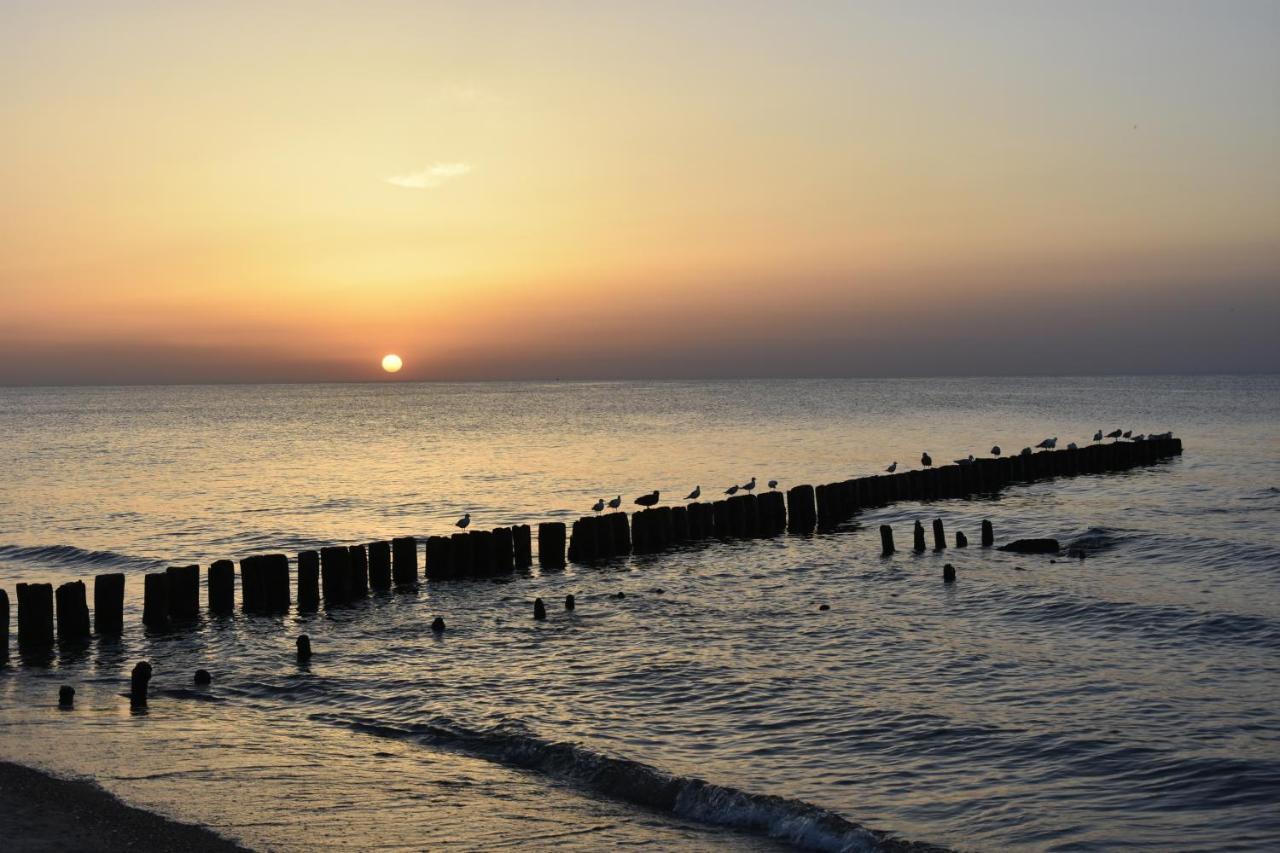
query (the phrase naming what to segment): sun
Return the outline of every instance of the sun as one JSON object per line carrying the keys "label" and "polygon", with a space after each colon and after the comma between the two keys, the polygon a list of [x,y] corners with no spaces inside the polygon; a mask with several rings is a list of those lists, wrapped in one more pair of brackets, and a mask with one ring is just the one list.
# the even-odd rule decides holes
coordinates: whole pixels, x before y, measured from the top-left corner
{"label": "sun", "polygon": [[388,354],[383,357],[381,363],[382,369],[388,373],[395,373],[401,370],[403,363],[401,358],[395,354]]}

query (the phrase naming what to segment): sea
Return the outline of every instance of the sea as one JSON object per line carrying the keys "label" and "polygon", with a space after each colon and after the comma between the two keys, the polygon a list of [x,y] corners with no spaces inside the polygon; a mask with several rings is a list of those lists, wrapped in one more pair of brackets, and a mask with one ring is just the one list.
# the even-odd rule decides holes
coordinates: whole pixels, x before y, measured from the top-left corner
{"label": "sea", "polygon": [[[280,851],[642,847],[665,850],[870,850],[910,842],[962,850],[1280,850],[1280,376],[1024,377],[1020,378],[0,388],[0,589],[31,581],[62,583],[113,571],[127,574],[124,637],[22,655],[13,636],[0,671],[0,757],[97,782],[129,803],[210,827],[255,849]],[[710,498],[753,477],[787,487],[917,467],[925,450],[938,462],[1018,450],[1052,437],[1082,445],[1113,429],[1180,436],[1185,453],[1145,468],[1021,484],[978,498],[903,503],[861,512],[833,533],[693,544],[664,553],[486,579],[434,581],[311,614],[207,616],[184,630],[149,634],[141,624],[142,575],[167,566],[446,532],[468,511],[476,528],[579,518],[597,501],[657,491],[675,505],[697,485]],[[968,533],[970,547],[881,556],[878,526],[890,523],[906,543],[913,521]],[[997,540],[1053,536],[1085,558],[1020,555],[977,546],[981,520],[991,520]],[[147,709],[131,708],[125,694],[132,665],[144,659],[155,667]],[[308,634],[316,654],[307,665],[295,659],[295,637]],[[76,688],[74,708],[58,708],[59,686]],[[545,622],[531,618],[536,596],[549,603]],[[210,687],[192,684],[197,667],[212,672]],[[948,561],[958,581],[941,582]]]}

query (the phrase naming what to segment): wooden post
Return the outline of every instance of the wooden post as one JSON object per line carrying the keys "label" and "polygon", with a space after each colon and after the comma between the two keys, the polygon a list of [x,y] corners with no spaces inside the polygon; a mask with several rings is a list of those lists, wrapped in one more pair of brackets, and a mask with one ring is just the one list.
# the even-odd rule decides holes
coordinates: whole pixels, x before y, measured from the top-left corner
{"label": "wooden post", "polygon": [[956,579],[956,571],[953,565],[948,563],[943,566],[943,577],[944,583],[953,583]]}
{"label": "wooden post", "polygon": [[992,546],[994,540],[992,523],[988,520],[983,520],[981,524],[981,543],[983,547],[988,547]]}
{"label": "wooden post", "polygon": [[171,619],[184,621],[197,619],[199,615],[199,569],[196,564],[186,566],[176,566],[167,568],[169,601],[168,606]]}
{"label": "wooden post", "polygon": [[668,506],[658,506],[647,511],[653,515],[656,531],[658,547],[662,550],[668,549],[672,541],[673,531],[672,508]]}
{"label": "wooden post", "polygon": [[732,511],[728,500],[718,500],[711,503],[714,534],[717,539],[727,539],[732,537],[733,528],[732,519]]}
{"label": "wooden post", "polygon": [[934,544],[935,550],[944,550],[946,547],[946,541],[943,521],[939,518],[935,518],[932,523]]}
{"label": "wooden post", "polygon": [[16,586],[18,609],[18,640],[20,647],[36,648],[52,646],[54,637],[53,586],[47,583],[20,583]]}
{"label": "wooden post", "polygon": [[0,589],[0,661],[2,661],[8,656],[8,651],[10,628],[10,603],[7,591]]}
{"label": "wooden post", "polygon": [[532,542],[530,524],[520,524],[512,527],[514,543],[515,567],[520,568],[529,568],[532,564]]}
{"label": "wooden post", "polygon": [[631,536],[627,513],[618,511],[606,516],[609,533],[611,537],[614,555],[625,555],[631,553]]}
{"label": "wooden post", "polygon": [[299,609],[305,611],[313,611],[318,608],[320,601],[320,562],[319,553],[314,550],[305,550],[298,553],[297,562],[298,592],[298,601]]}
{"label": "wooden post", "polygon": [[125,575],[121,573],[111,573],[94,576],[94,622],[95,632],[100,636],[120,636],[123,632],[123,605],[125,585]]}
{"label": "wooden post", "polygon": [[821,484],[814,488],[817,511],[817,526],[819,530],[829,531],[835,529],[838,525],[840,518],[838,495],[831,484]]}
{"label": "wooden post", "polygon": [[217,560],[210,564],[207,574],[208,588],[208,605],[210,612],[217,614],[228,614],[234,612],[234,600],[235,578],[234,564],[229,560]]}
{"label": "wooden post", "polygon": [[926,550],[925,539],[925,532],[922,523],[918,519],[914,522],[913,537],[914,540],[913,545],[915,552],[922,552]]}
{"label": "wooden post", "polygon": [[373,589],[380,590],[390,589],[392,584],[391,563],[391,548],[389,543],[384,540],[368,543],[367,550],[369,565],[370,584]]}
{"label": "wooden post", "polygon": [[955,547],[960,548],[967,547],[967,535],[961,531],[956,531],[955,536]]}
{"label": "wooden post", "polygon": [[514,536],[510,527],[497,527],[492,532],[492,537],[494,553],[494,569],[499,574],[510,574],[514,569],[515,562],[514,551]]}
{"label": "wooden post", "polygon": [[289,580],[289,563],[286,554],[270,554],[261,556],[259,563],[263,579],[263,588],[265,595],[264,608],[267,612],[276,613],[288,611],[291,605],[291,594]]}
{"label": "wooden post", "polygon": [[450,547],[455,577],[472,577],[477,574],[473,544],[470,534],[463,531],[450,535]]}
{"label": "wooden post", "polygon": [[253,613],[262,612],[266,607],[265,581],[261,567],[261,558],[257,556],[251,556],[240,559],[241,589],[241,607],[244,612]]}
{"label": "wooden post", "polygon": [[689,531],[689,518],[687,506],[674,506],[670,508],[671,530],[671,541],[676,542],[686,541],[690,538]]}
{"label": "wooden post", "polygon": [[148,573],[144,579],[144,607],[142,621],[147,628],[155,630],[166,630],[169,626],[169,604],[168,577],[167,573]]}
{"label": "wooden post", "polygon": [[539,563],[542,568],[561,568],[565,566],[565,551],[566,529],[565,524],[561,522],[543,522],[538,524]]}
{"label": "wooden post", "polygon": [[61,642],[77,642],[87,640],[90,636],[90,618],[87,603],[86,590],[84,582],[77,580],[61,584],[56,591],[57,638]]}
{"label": "wooden post", "polygon": [[352,584],[352,594],[356,597],[365,597],[369,591],[368,556],[365,546],[361,544],[348,546],[350,557]]}
{"label": "wooden post", "polygon": [[758,498],[759,529],[762,536],[774,536],[784,531],[786,527],[786,519],[785,498],[783,492],[769,491],[761,494]]}
{"label": "wooden post", "polygon": [[323,547],[320,552],[323,597],[326,607],[344,604],[351,599],[350,554],[348,548],[341,546]]}
{"label": "wooden post", "polygon": [[788,490],[787,497],[787,513],[789,521],[788,530],[793,533],[811,533],[815,528],[817,519],[814,489],[811,485],[798,485]]}
{"label": "wooden post", "polygon": [[476,530],[470,532],[469,537],[472,543],[473,565],[475,574],[482,577],[493,576],[496,572],[496,554],[494,537],[491,531]]}
{"label": "wooden post", "polygon": [[730,535],[734,538],[747,538],[746,506],[747,496],[739,494],[732,497],[727,500],[730,528]]}
{"label": "wooden post", "polygon": [[451,540],[444,536],[434,535],[427,538],[425,548],[425,576],[430,580],[436,580],[454,577],[455,572],[452,559]]}
{"label": "wooden post", "polygon": [[392,551],[392,562],[393,580],[396,586],[407,586],[416,585],[418,578],[417,543],[414,537],[405,537],[393,538],[391,545]]}
{"label": "wooden post", "polygon": [[568,548],[568,559],[573,562],[580,563],[591,561],[597,558],[596,533],[595,519],[590,517],[581,517],[573,522],[571,536]]}
{"label": "wooden post", "polygon": [[892,528],[887,524],[880,525],[880,532],[882,544],[882,556],[887,556],[892,555],[895,551]]}

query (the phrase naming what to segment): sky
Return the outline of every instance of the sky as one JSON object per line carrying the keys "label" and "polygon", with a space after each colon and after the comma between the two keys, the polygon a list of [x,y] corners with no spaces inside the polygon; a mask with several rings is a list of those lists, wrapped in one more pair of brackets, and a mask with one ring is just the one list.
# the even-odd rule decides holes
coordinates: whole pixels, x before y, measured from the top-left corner
{"label": "sky", "polygon": [[4,0],[0,20],[0,384],[351,381],[391,378],[378,365],[392,351],[405,361],[395,380],[1280,372],[1280,2],[482,2],[225,2],[201,4]]}

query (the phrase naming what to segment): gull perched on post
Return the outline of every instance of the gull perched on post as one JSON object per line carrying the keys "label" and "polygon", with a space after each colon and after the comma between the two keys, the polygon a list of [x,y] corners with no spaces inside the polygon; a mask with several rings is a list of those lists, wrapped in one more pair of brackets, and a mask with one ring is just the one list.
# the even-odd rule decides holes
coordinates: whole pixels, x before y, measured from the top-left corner
{"label": "gull perched on post", "polygon": [[598,499],[596,503],[593,505],[592,509],[597,513],[601,512],[605,507],[605,503],[603,499]]}
{"label": "gull perched on post", "polygon": [[894,473],[897,469],[899,463],[895,460],[892,464],[888,466],[885,470],[888,473]]}
{"label": "gull perched on post", "polygon": [[464,516],[455,522],[455,525],[460,528],[467,528],[472,520],[469,512],[464,514]]}
{"label": "gull perched on post", "polygon": [[635,499],[634,503],[647,508],[655,505],[659,500],[659,491],[655,489],[652,493],[641,496]]}
{"label": "gull perched on post", "polygon": [[741,487],[745,491],[749,492],[753,491],[757,487],[756,478],[754,475],[749,482]]}
{"label": "gull perched on post", "polygon": [[932,459],[927,451],[922,453],[921,460],[921,465],[924,467],[932,467]]}
{"label": "gull perched on post", "polygon": [[686,500],[695,500],[699,498],[701,494],[701,489],[700,485],[697,485],[694,490],[693,490],[686,496]]}
{"label": "gull perched on post", "polygon": [[775,479],[770,479],[767,484],[770,490],[776,490],[779,482]]}
{"label": "gull perched on post", "polygon": [[613,509],[619,509],[621,501],[621,496],[619,495],[613,499],[608,502],[608,506]]}

